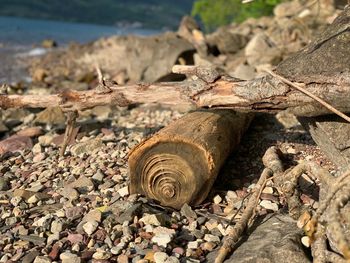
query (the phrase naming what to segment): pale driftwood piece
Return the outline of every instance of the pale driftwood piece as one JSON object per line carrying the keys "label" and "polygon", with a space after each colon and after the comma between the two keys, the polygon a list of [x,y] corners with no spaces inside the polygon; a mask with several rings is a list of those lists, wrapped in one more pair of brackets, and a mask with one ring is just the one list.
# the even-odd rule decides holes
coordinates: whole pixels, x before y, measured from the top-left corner
{"label": "pale driftwood piece", "polygon": [[[191,81],[167,83],[145,84],[133,84],[123,86],[111,85],[109,93],[101,93],[96,90],[82,91],[66,91],[59,94],[39,96],[33,95],[0,95],[0,105],[1,109],[21,107],[43,108],[55,106],[60,106],[66,111],[82,110],[103,105],[112,105],[125,106],[136,103],[155,103],[169,106],[174,105],[190,105],[198,107],[226,108],[244,111],[276,112],[287,109],[298,116],[318,116],[330,112],[311,98],[290,87],[281,81],[271,76],[267,76],[262,78],[249,81],[240,81],[225,77],[219,77],[211,83],[206,82],[201,78]],[[332,83],[324,79],[325,83],[304,83],[307,90],[343,112],[350,112],[350,73],[339,73],[332,76]]]}
{"label": "pale driftwood piece", "polygon": [[130,192],[141,194],[158,201],[163,205],[175,208],[181,208],[183,204],[198,205],[205,199],[211,188],[221,167],[232,150],[238,145],[243,134],[250,122],[252,115],[235,112],[231,110],[203,110],[189,113],[160,131],[134,148],[129,155],[130,185]]}

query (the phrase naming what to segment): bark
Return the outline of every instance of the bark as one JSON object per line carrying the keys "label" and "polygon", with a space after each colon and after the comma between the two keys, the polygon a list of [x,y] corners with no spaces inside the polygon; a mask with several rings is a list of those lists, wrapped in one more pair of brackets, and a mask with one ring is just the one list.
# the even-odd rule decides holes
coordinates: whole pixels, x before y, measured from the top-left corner
{"label": "bark", "polygon": [[130,192],[141,194],[158,201],[163,205],[179,209],[185,203],[196,205],[202,202],[207,196],[221,167],[232,150],[238,145],[243,134],[251,121],[252,115],[240,113],[229,110],[203,110],[189,113],[163,129],[153,136],[134,148],[129,155],[130,185]]}

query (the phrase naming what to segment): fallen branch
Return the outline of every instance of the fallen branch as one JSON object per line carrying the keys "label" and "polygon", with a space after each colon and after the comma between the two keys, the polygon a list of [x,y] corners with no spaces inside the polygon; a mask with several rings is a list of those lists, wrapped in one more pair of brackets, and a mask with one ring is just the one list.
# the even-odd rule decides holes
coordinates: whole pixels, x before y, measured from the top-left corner
{"label": "fallen branch", "polygon": [[[230,77],[211,75],[210,71],[195,69],[191,66],[190,71],[195,72],[197,77],[195,80],[179,82],[147,84],[140,84],[118,85],[105,81],[103,86],[107,89],[104,93],[97,89],[85,91],[68,90],[58,94],[41,96],[31,95],[0,95],[0,105],[1,109],[26,107],[35,108],[43,108],[59,106],[65,111],[79,111],[97,106],[108,105],[126,106],[137,103],[155,103],[168,106],[175,105],[191,105],[196,107],[227,108],[244,111],[257,111],[274,113],[286,109],[299,116],[315,116],[330,113],[328,109],[321,106],[312,98],[294,89],[276,77],[268,76],[248,81],[241,81]],[[344,112],[350,112],[350,74],[345,72],[332,76],[331,80],[323,77],[315,78],[315,82],[309,83],[304,83],[306,90]],[[210,76],[205,77],[205,73]]]}

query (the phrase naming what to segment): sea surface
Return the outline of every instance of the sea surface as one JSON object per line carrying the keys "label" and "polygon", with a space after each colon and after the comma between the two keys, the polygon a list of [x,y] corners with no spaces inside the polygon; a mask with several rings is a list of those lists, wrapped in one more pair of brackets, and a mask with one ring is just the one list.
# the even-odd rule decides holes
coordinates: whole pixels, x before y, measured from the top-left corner
{"label": "sea surface", "polygon": [[114,35],[124,35],[128,34],[141,35],[150,35],[160,33],[160,31],[135,28],[120,28],[112,26],[108,26],[80,23],[42,20],[0,16],[0,85],[5,82],[9,83],[21,80],[28,80],[25,69],[20,62],[21,58],[28,56],[38,56],[50,51],[40,47],[41,42],[46,39],[52,39],[57,43],[59,47],[63,47],[72,42],[81,43],[87,43],[95,40],[99,38]]}

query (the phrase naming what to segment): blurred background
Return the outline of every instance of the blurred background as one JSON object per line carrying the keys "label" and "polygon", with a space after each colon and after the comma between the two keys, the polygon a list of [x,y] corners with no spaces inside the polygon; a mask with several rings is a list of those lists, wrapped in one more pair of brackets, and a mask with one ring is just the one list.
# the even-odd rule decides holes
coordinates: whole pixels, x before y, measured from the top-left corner
{"label": "blurred background", "polygon": [[240,0],[127,0],[103,0],[99,1],[89,0],[0,0],[0,43],[32,44],[44,39],[52,38],[61,43],[72,41],[85,42],[104,36],[116,34],[137,34],[146,35],[168,30],[175,30],[178,26],[182,17],[191,14],[200,22],[206,31],[212,31],[219,26],[235,21],[241,22],[248,17],[257,17],[271,14],[274,6],[283,0],[255,0],[248,4],[242,4]]}

